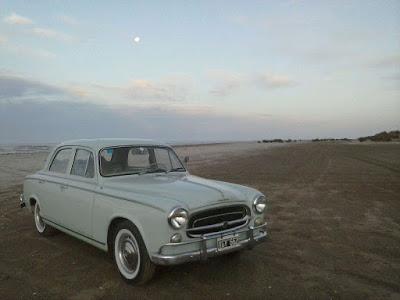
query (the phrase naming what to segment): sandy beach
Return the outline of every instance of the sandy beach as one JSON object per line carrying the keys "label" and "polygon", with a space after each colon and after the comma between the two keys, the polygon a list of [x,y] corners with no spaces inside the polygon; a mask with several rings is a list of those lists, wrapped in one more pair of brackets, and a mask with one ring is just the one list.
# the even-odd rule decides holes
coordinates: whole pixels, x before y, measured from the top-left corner
{"label": "sandy beach", "polygon": [[190,156],[189,170],[195,175],[247,185],[257,188],[268,196],[270,203],[266,216],[269,223],[269,238],[267,242],[236,257],[219,257],[205,262],[160,269],[152,282],[142,287],[131,287],[122,281],[106,253],[62,233],[50,238],[40,237],[35,231],[32,217],[28,210],[18,208],[18,198],[24,176],[42,168],[47,152],[8,154],[0,155],[0,299],[28,298],[41,299],[53,298],[86,299],[123,299],[134,297],[143,299],[164,298],[278,298],[311,298],[400,299],[400,143],[351,143],[329,142],[324,143],[275,144],[241,143],[190,146],[182,146],[175,148],[181,157]]}

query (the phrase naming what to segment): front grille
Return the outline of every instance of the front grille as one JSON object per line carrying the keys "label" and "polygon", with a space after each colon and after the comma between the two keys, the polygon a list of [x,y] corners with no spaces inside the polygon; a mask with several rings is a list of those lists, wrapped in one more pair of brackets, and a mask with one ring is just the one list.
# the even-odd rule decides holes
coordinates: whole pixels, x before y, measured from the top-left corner
{"label": "front grille", "polygon": [[191,216],[188,225],[187,234],[191,237],[196,237],[207,234],[216,233],[227,230],[232,229],[238,228],[248,223],[250,211],[246,206],[239,205],[237,206],[231,206],[212,209],[202,211]]}

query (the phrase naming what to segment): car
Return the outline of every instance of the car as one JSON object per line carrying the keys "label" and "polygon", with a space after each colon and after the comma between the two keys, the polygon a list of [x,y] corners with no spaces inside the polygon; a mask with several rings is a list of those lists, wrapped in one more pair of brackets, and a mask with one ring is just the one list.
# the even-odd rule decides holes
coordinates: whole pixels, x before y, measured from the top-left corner
{"label": "car", "polygon": [[201,178],[190,174],[187,169],[188,157],[182,162],[171,146],[153,140],[133,139],[88,139],[65,142],[59,145],[50,153],[43,169],[25,178],[20,201],[20,206],[30,208],[37,232],[43,236],[49,236],[58,230],[77,238],[111,254],[118,270],[123,279],[132,284],[141,284],[152,278],[156,265],[173,265],[195,261],[206,260],[211,257],[235,252],[255,245],[266,240],[267,235],[266,224],[264,215],[267,204],[266,196],[253,188],[225,182]]}

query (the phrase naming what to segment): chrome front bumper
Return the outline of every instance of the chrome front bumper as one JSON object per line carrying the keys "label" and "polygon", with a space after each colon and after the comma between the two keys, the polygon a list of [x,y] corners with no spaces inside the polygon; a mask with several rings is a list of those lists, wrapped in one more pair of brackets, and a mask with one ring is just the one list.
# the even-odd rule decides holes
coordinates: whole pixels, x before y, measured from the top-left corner
{"label": "chrome front bumper", "polygon": [[[238,230],[234,230],[228,233],[231,234],[246,234],[246,238],[239,241],[236,247],[220,251],[215,247],[207,248],[207,241],[215,240],[223,235],[219,233],[215,234],[202,236],[201,238],[190,241],[178,243],[169,243],[161,247],[159,253],[151,255],[152,262],[158,265],[173,265],[202,260],[206,260],[207,258],[225,254],[231,252],[253,247],[260,242],[265,241],[267,237],[267,233],[265,229],[267,224],[265,224],[255,227],[252,226]],[[199,250],[192,251],[178,254],[162,254],[163,248],[168,247],[178,248],[179,247],[196,243],[200,245]],[[254,234],[256,230],[257,235]]]}

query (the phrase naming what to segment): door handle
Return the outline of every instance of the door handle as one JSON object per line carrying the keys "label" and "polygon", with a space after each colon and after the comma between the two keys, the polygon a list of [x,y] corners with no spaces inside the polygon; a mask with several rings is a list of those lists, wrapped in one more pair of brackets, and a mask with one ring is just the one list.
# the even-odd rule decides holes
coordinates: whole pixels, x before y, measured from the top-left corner
{"label": "door handle", "polygon": [[37,181],[41,184],[45,183],[45,181],[40,179]]}
{"label": "door handle", "polygon": [[61,190],[64,190],[68,188],[68,186],[66,185],[61,184],[60,187]]}

